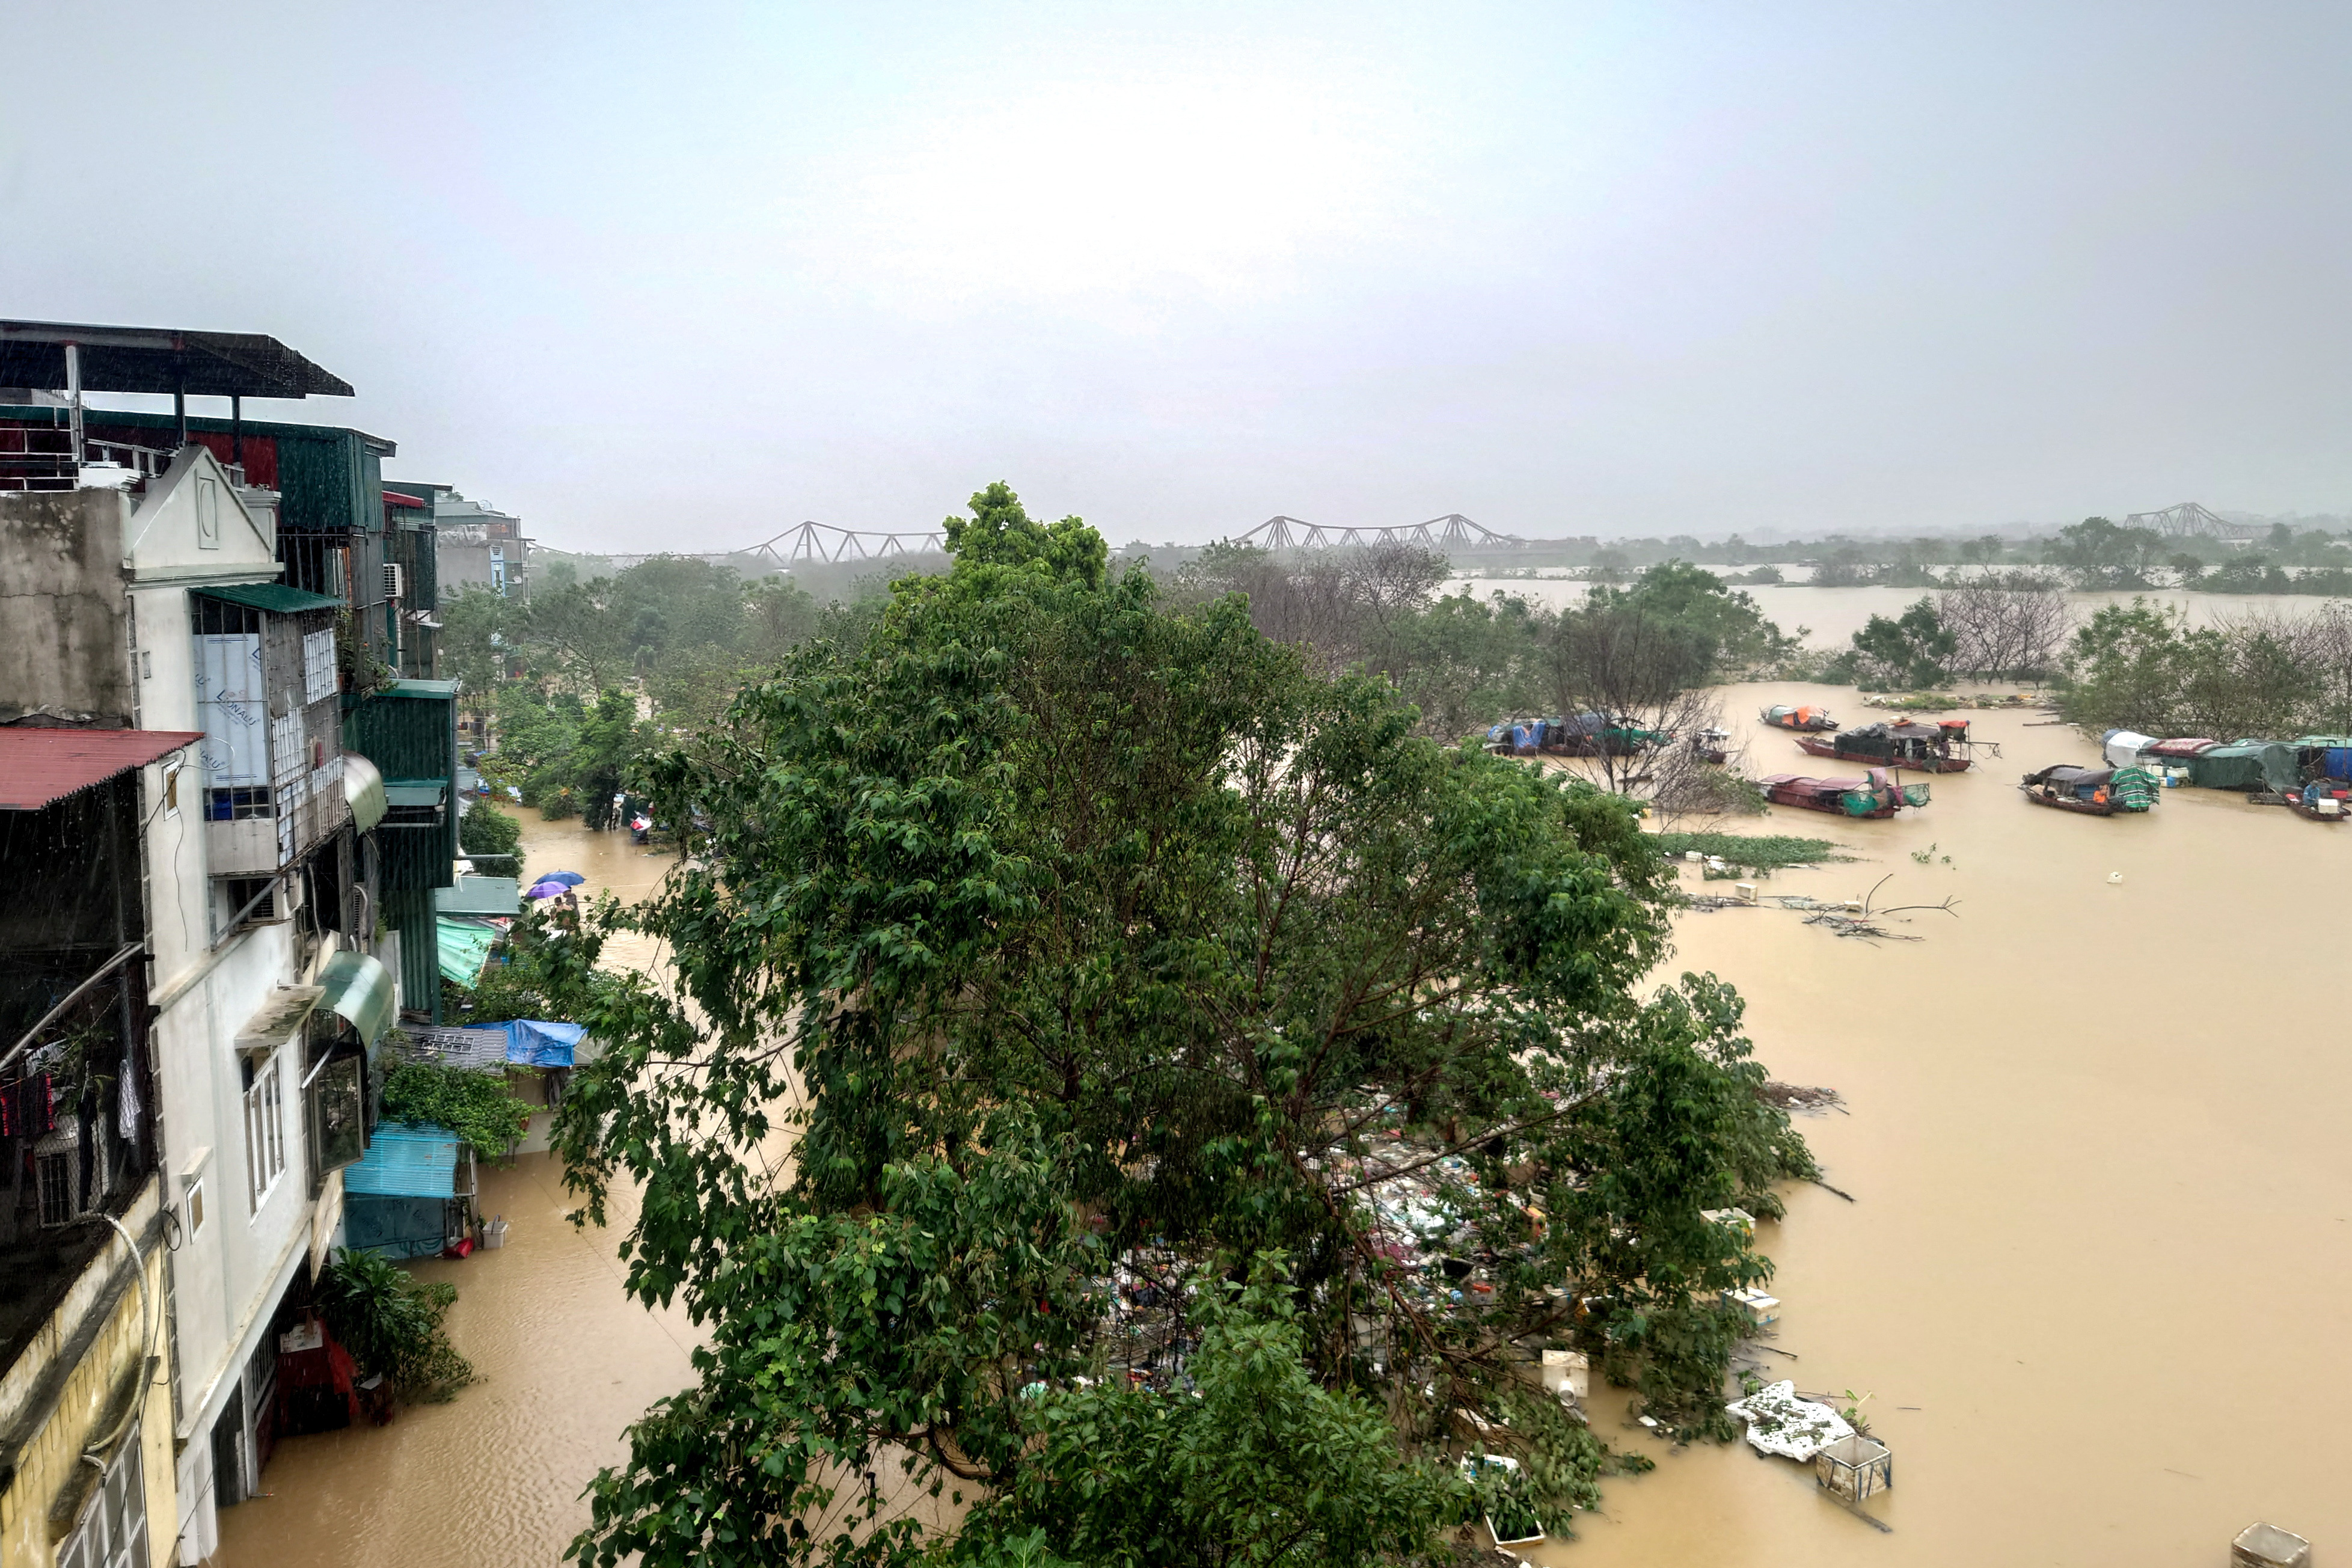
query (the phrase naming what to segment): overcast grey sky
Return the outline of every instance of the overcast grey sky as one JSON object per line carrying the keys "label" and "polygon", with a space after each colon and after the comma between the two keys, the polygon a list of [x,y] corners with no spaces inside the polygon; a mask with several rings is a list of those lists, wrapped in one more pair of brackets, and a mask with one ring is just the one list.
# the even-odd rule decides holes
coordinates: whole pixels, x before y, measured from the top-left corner
{"label": "overcast grey sky", "polygon": [[1324,522],[1400,523],[1454,510],[1519,534],[1954,528],[2203,502],[2263,512],[2352,509],[2352,5],[2252,3],[1423,5],[341,5],[8,4],[0,17],[0,315],[269,331],[353,383],[359,397],[272,407],[396,438],[393,475],[446,480],[523,513],[544,541],[574,549],[712,549],[752,542],[805,517],[862,528],[929,524],[998,477],[1046,513],[1082,512],[1115,542],[1222,537],[1280,511]]}

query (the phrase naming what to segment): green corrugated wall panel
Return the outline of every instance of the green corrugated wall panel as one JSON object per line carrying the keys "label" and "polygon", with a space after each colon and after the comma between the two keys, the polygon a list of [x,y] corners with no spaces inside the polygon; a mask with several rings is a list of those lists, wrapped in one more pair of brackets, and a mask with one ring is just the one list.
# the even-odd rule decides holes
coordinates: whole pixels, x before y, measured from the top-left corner
{"label": "green corrugated wall panel", "polygon": [[[385,922],[400,934],[401,995],[407,1009],[429,1013],[433,1024],[441,1023],[438,930],[432,892],[428,890],[394,890],[387,885],[383,896]],[[379,830],[379,842],[387,835]]]}
{"label": "green corrugated wall panel", "polygon": [[439,827],[405,827],[388,823],[374,829],[387,899],[394,891],[424,891],[427,930],[430,934],[431,889],[454,886],[452,866],[457,852],[456,701],[453,683],[403,682],[351,708],[344,716],[344,746],[373,762],[388,784],[436,782],[445,786],[447,809]]}

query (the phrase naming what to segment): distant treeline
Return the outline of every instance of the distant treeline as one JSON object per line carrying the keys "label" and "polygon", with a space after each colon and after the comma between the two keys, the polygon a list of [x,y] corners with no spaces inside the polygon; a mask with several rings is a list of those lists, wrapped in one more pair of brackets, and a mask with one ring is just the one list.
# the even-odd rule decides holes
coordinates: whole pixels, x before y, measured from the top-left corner
{"label": "distant treeline", "polygon": [[[2046,568],[2066,585],[2084,590],[2175,588],[2236,594],[2352,595],[2352,534],[2275,523],[2263,539],[2247,542],[2175,537],[2094,517],[2042,539],[2011,539],[1990,533],[1975,538],[1858,539],[1842,535],[1753,544],[1738,536],[1714,542],[1685,535],[1612,542],[1576,541],[1545,558],[1553,568],[1566,567],[1605,584],[1625,582],[1650,567],[1675,560],[1721,568],[1727,583],[1738,586],[1771,585],[1791,581],[1815,586],[1945,587],[1986,572]],[[1518,568],[1484,563],[1478,568],[1508,577]]]}

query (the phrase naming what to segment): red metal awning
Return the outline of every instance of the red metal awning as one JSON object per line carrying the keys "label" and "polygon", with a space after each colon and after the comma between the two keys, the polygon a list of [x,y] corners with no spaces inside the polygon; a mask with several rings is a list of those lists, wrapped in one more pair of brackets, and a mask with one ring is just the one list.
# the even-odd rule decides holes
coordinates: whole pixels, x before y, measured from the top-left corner
{"label": "red metal awning", "polygon": [[0,810],[37,810],[56,801],[204,740],[203,732],[0,726]]}
{"label": "red metal awning", "polygon": [[407,494],[390,490],[386,490],[382,493],[386,505],[394,507],[423,509],[426,504],[423,500]]}

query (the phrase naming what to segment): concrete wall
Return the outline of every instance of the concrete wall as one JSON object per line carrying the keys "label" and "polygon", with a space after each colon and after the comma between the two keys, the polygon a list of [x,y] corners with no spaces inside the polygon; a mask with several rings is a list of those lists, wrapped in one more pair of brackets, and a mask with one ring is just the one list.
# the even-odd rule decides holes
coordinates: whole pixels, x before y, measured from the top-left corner
{"label": "concrete wall", "polygon": [[[178,1512],[169,1387],[170,1335],[160,1331],[165,1250],[159,1238],[142,1246],[147,1294],[128,1280],[127,1254],[119,1239],[100,1254],[25,1354],[0,1377],[0,1433],[25,1441],[14,1450],[16,1471],[0,1497],[0,1568],[49,1568],[55,1559],[50,1511],[89,1470],[79,1458],[127,1379],[142,1373],[141,1362],[152,1351],[163,1363],[134,1397],[141,1409],[140,1438],[152,1568],[174,1563]],[[160,1196],[152,1180],[121,1218],[135,1237],[146,1234]],[[60,1388],[53,1374],[70,1363]],[[109,1306],[107,1298],[118,1283],[125,1287]]]}
{"label": "concrete wall", "polygon": [[130,681],[123,554],[128,497],[109,489],[71,491],[0,493],[0,722],[39,711],[109,728],[131,727],[135,699]]}

